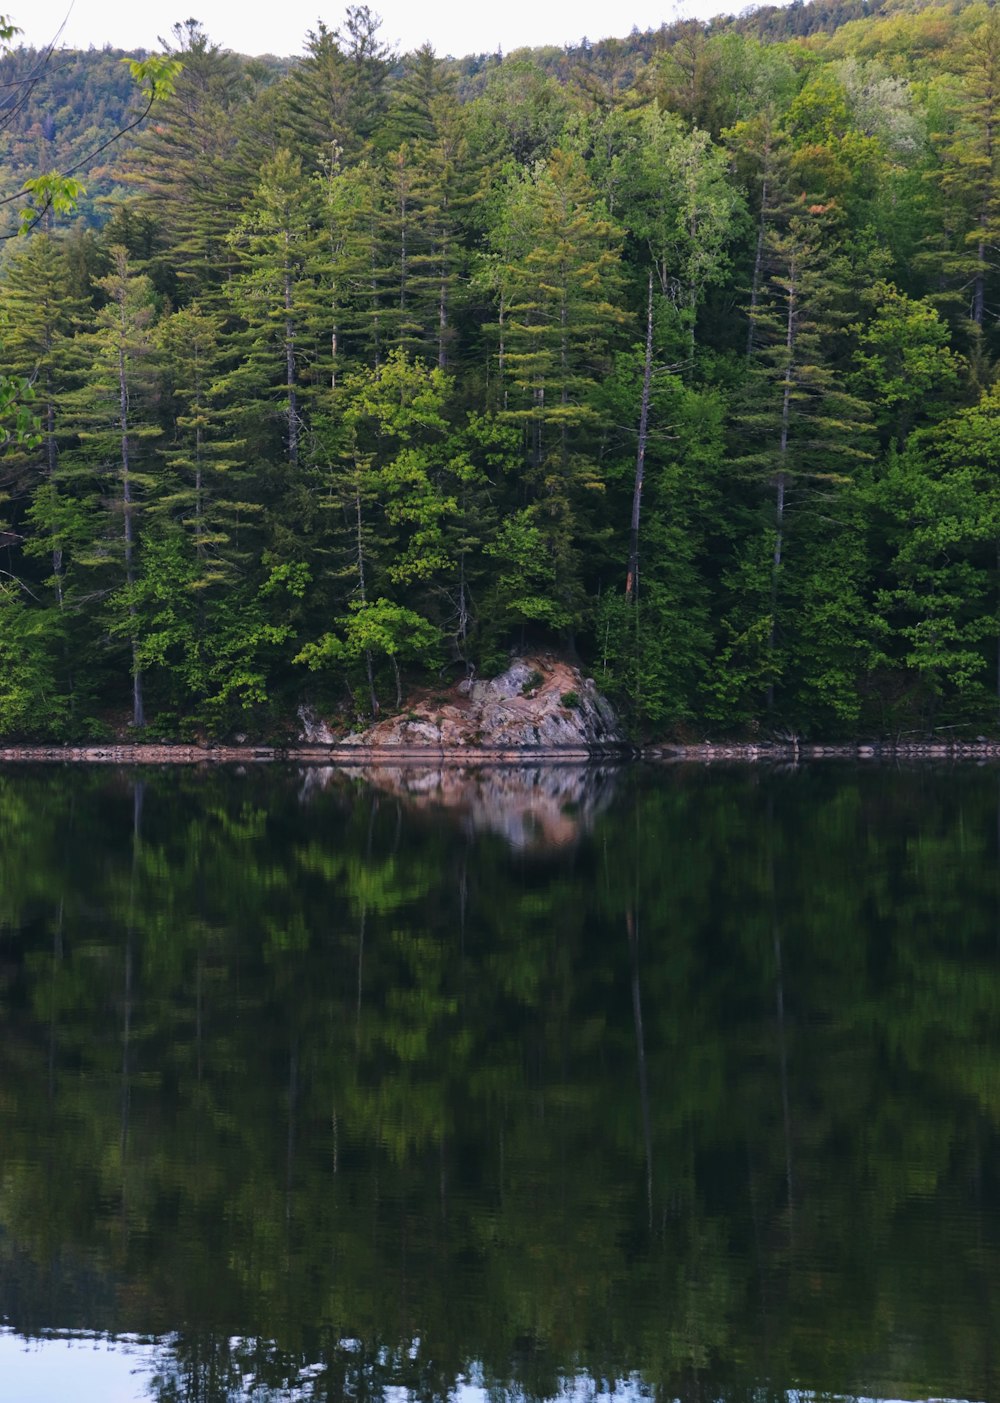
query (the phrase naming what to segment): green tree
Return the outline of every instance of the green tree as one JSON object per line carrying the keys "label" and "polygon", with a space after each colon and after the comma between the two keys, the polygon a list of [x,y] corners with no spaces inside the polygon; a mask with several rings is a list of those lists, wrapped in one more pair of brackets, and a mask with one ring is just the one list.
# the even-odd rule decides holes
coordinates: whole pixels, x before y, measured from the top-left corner
{"label": "green tree", "polygon": [[316,186],[304,178],[300,161],[283,149],[264,165],[254,195],[229,239],[239,264],[226,293],[247,327],[238,364],[219,381],[220,388],[233,403],[236,420],[255,422],[280,417],[284,425],[283,442],[289,468],[298,468],[301,441],[305,425],[304,386],[320,372],[316,362],[330,344],[317,325],[329,302],[312,266],[318,248]]}
{"label": "green tree", "polygon": [[123,177],[138,190],[143,208],[152,214],[170,251],[161,261],[169,266],[157,270],[157,281],[173,281],[178,296],[184,300],[215,296],[233,266],[228,236],[250,179],[253,159],[240,149],[239,115],[250,93],[240,59],[209,41],[197,20],[174,26],[175,53],[184,67],[154,129],[144,132],[133,153],[125,158]]}
{"label": "green tree", "polygon": [[858,393],[874,402],[878,426],[902,449],[914,423],[923,412],[946,412],[948,391],[957,387],[962,361],[949,347],[949,330],[929,301],[910,299],[893,285],[881,281],[863,293],[863,301],[872,313],[870,320],[856,328],[858,344],[854,354]]}
{"label": "green tree", "polygon": [[662,296],[671,303],[680,330],[690,349],[694,347],[696,315],[707,288],[721,281],[729,267],[728,250],[739,230],[743,206],[741,195],[729,179],[725,151],[713,145],[707,133],[700,131],[686,132],[678,116],[652,108],[643,113],[636,128],[635,144],[623,159],[631,168],[624,177],[624,196],[619,216],[648,252]]}
{"label": "green tree", "polygon": [[[0,283],[0,323],[7,366],[20,383],[33,385],[32,412],[38,416],[39,440],[30,447],[10,445],[6,457],[7,490],[18,495],[57,496],[60,440],[65,441],[68,430],[63,421],[63,396],[81,377],[83,358],[74,334],[81,328],[85,311],[83,300],[73,296],[68,286],[68,269],[63,252],[52,237],[38,233],[15,249]],[[52,580],[57,603],[62,604],[63,546],[57,533],[50,540]]]}
{"label": "green tree", "polygon": [[111,568],[108,612],[112,634],[126,638],[130,652],[132,681],[132,725],[138,729],[146,725],[140,643],[141,624],[135,591],[139,570],[139,514],[142,491],[153,491],[157,482],[149,461],[151,444],[162,431],[141,413],[144,406],[148,410],[153,381],[155,347],[153,329],[155,310],[149,277],[134,272],[121,245],[111,248],[112,271],[96,284],[108,300],[95,316],[95,329],[87,334],[92,360],[84,385],[71,402],[87,467],[113,485],[97,538],[77,554],[78,563],[98,570],[103,578]]}
{"label": "green tree", "polygon": [[[787,205],[784,227],[767,230],[764,254],[768,282],[755,311],[753,326],[755,353],[739,408],[739,433],[748,450],[738,456],[739,469],[771,493],[770,525],[766,535],[771,567],[763,574],[761,553],[755,549],[747,556],[744,584],[737,587],[736,613],[744,619],[740,625],[727,624],[732,638],[765,650],[745,676],[766,679],[765,695],[768,712],[774,708],[776,686],[788,665],[780,654],[789,647],[794,655],[799,632],[798,606],[789,576],[789,504],[794,501],[802,531],[824,519],[826,532],[842,520],[834,499],[868,457],[864,407],[846,387],[831,357],[838,326],[837,308],[838,290],[829,262],[830,250],[824,239],[824,206],[813,206],[800,214]],[[720,678],[720,685],[727,690],[737,679],[732,656],[724,654],[730,676]],[[756,594],[757,611],[751,618],[745,610]],[[808,549],[802,544],[800,562],[808,561]],[[838,587],[847,587],[841,574]]]}
{"label": "green tree", "polygon": [[572,623],[581,619],[583,602],[580,555],[589,503],[603,488],[592,448],[601,421],[595,394],[617,328],[627,320],[619,302],[621,291],[620,250],[622,235],[596,202],[581,157],[558,151],[529,177],[510,175],[490,238],[495,257],[490,269],[500,304],[498,375],[505,390],[503,417],[523,430],[527,459],[525,482],[530,494],[527,520],[542,534],[557,614]]}

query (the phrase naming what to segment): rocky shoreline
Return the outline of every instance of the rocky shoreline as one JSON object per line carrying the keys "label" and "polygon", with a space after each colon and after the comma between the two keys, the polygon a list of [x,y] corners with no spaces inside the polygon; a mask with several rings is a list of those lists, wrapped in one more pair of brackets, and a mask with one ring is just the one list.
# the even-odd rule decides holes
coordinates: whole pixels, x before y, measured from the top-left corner
{"label": "rocky shoreline", "polygon": [[959,760],[979,762],[1000,761],[1000,741],[952,742],[866,742],[840,744],[707,742],[694,745],[665,744],[634,746],[625,743],[586,747],[502,746],[364,745],[337,742],[329,744],[249,745],[107,743],[86,745],[42,745],[0,746],[0,763],[73,763],[126,765],[237,765],[279,763],[329,766],[346,769],[366,769],[376,764],[403,764],[407,766],[499,766],[645,762],[708,764],[722,762],[794,764],[820,760],[863,761]]}
{"label": "rocky shoreline", "polygon": [[513,657],[501,675],[478,681],[473,674],[444,689],[412,697],[409,708],[352,733],[338,733],[308,707],[299,708],[301,729],[298,740],[272,744],[229,744],[116,741],[78,745],[0,745],[0,763],[37,762],[137,765],[241,765],[282,762],[350,770],[399,765],[418,768],[565,765],[634,761],[706,764],[721,762],[794,764],[818,760],[965,760],[981,762],[1000,759],[1000,740],[948,741],[865,740],[852,743],[805,743],[793,737],[772,741],[633,744],[628,741],[611,704],[575,664],[546,652]]}

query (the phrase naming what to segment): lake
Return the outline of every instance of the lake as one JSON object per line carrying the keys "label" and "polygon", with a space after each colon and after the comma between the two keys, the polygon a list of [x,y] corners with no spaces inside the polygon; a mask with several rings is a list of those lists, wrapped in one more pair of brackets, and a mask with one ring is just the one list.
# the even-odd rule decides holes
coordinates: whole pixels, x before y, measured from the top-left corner
{"label": "lake", "polygon": [[3,1403],[284,1400],[721,1399],[993,1399],[1000,1390],[1000,776],[990,767],[863,768],[832,763],[794,768],[544,767],[489,771],[143,770],[51,766],[0,769],[0,1399]]}

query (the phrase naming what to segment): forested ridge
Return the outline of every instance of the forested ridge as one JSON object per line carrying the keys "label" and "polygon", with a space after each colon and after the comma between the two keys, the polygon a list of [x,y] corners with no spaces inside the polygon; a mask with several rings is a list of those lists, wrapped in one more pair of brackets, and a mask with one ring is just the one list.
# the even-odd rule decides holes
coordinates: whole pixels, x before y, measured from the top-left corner
{"label": "forested ridge", "polygon": [[[995,727],[1000,693],[1000,342],[1000,15],[990,6],[850,4],[796,5],[706,26],[692,20],[622,41],[463,60],[391,53],[367,7],[351,7],[337,30],[318,24],[298,62],[244,60],[217,47],[192,20],[173,33],[183,72],[135,140],[113,147],[82,213],[7,242],[0,277],[4,371],[30,388],[7,412],[0,567],[0,734],[78,739],[143,728],[152,736],[278,732],[304,700],[354,726],[394,698],[394,669],[429,687],[501,666],[513,645],[575,651],[641,734],[855,734]],[[7,127],[6,180],[32,168],[26,114]],[[64,142],[49,103],[36,108],[37,143]]]}

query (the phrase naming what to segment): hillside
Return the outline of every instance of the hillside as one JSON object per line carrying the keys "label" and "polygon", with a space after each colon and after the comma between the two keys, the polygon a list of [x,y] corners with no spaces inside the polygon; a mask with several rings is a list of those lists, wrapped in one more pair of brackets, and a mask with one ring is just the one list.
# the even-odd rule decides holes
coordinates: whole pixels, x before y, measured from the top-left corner
{"label": "hillside", "polygon": [[[0,736],[288,735],[302,705],[349,731],[421,697],[433,725],[454,684],[503,673],[513,653],[577,662],[613,700],[631,734],[657,737],[993,734],[1000,709],[1000,493],[1000,327],[1000,11],[978,4],[775,10],[598,45],[461,62],[391,52],[367,7],[349,7],[339,32],[318,25],[297,62],[246,60],[218,49],[193,21],[176,32],[184,70],[149,122],[91,185],[86,212],[9,243],[0,283],[4,337]],[[12,112],[10,160],[77,138],[70,94],[52,88],[48,126]],[[80,72],[68,61],[50,80],[70,84]]]}
{"label": "hillside", "polygon": [[[136,95],[125,61],[141,53],[117,49],[59,49],[50,55],[23,46],[0,56],[0,129],[5,134],[0,171],[0,189],[11,190],[43,172],[72,167],[119,132],[136,110]],[[728,33],[746,34],[768,44],[832,33],[842,25],[904,8],[890,0],[795,0],[788,6],[766,5],[737,16],[720,16],[708,22],[680,21],[615,39],[517,51],[516,56],[566,84],[601,82],[620,94],[642,80],[663,55],[690,45],[693,34],[705,39]],[[131,148],[134,138],[129,134],[115,151],[106,151],[85,168],[86,193],[79,205],[80,218],[95,227],[108,217],[110,204],[123,198],[125,188],[115,175],[115,166]],[[488,77],[503,62],[498,54],[480,54],[445,60],[445,68],[457,77],[457,95],[467,100],[481,94]],[[249,93],[258,92],[301,60],[235,56]],[[416,64],[414,55],[402,55],[394,62],[389,84],[404,83]]]}

